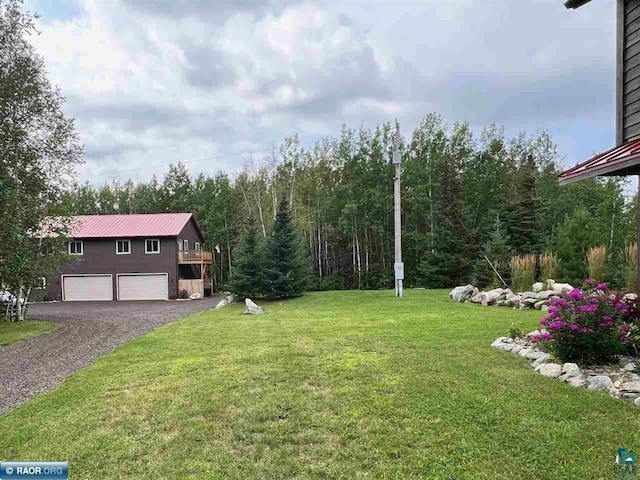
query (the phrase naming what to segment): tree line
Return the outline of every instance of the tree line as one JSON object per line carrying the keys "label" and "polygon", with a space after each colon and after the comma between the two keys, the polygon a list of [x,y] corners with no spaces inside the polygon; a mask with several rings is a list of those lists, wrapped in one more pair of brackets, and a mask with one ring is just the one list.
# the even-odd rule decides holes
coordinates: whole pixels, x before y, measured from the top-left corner
{"label": "tree line", "polygon": [[[607,246],[611,283],[621,283],[620,263],[625,246],[634,239],[636,204],[625,194],[626,182],[622,178],[591,179],[560,188],[557,180],[562,167],[556,146],[548,132],[506,138],[503,129],[491,124],[475,137],[468,123],[445,124],[438,114],[428,114],[402,143],[402,213],[405,284],[409,287],[444,287],[470,282],[480,286],[491,283],[494,276],[487,260],[491,261],[508,283],[510,275],[509,261],[512,256],[553,252],[559,260],[559,279],[579,284],[586,274],[585,254],[591,246]],[[269,156],[256,160],[248,157],[240,174],[232,178],[224,172],[211,176],[203,174],[193,177],[182,163],[173,164],[161,181],[110,183],[97,187],[86,183],[65,198],[68,210],[76,214],[145,213],[173,211],[194,211],[203,230],[210,250],[216,249],[215,279],[218,285],[227,284],[240,237],[252,218],[260,236],[266,239],[275,219],[280,201],[286,201],[296,228],[305,238],[313,289],[376,289],[393,287],[393,167],[390,162],[394,144],[392,124],[384,124],[372,129],[343,127],[339,136],[321,140],[309,148],[301,148],[298,136],[287,138]]]}

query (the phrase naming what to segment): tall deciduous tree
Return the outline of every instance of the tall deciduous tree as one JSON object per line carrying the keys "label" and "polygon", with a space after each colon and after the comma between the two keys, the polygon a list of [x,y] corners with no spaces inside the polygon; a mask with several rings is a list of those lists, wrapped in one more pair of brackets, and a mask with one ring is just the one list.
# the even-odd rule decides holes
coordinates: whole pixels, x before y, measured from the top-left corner
{"label": "tall deciduous tree", "polygon": [[[47,79],[43,59],[36,54],[27,37],[35,33],[33,17],[22,10],[22,3],[18,0],[0,0],[0,246],[0,284],[13,291],[19,300],[28,293],[37,278],[47,276],[63,261],[62,244],[68,229],[68,220],[63,209],[62,194],[74,184],[75,168],[81,161],[82,151],[72,121],[66,118],[62,111],[63,98],[59,90],[53,87]],[[47,230],[50,238],[41,239],[43,227]],[[24,318],[18,301],[18,318]],[[46,223],[46,218],[56,216],[56,221]]]}

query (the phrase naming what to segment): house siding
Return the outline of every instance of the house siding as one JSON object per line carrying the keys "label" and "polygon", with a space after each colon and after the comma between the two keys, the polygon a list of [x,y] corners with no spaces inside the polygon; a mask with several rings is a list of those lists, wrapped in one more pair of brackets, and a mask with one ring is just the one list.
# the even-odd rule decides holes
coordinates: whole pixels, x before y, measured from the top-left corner
{"label": "house siding", "polygon": [[618,0],[617,5],[617,58],[617,123],[616,127],[617,133],[617,143],[620,144],[640,138],[640,0]]}
{"label": "house siding", "polygon": [[160,237],[161,245],[159,254],[145,254],[145,238],[130,238],[131,244],[131,255],[116,255],[116,239],[83,239],[83,255],[75,257],[76,261],[66,264],[57,275],[47,280],[47,296],[51,299],[62,300],[62,285],[61,276],[75,274],[113,274],[113,298],[117,300],[117,273],[168,273],[168,284],[169,298],[177,298],[178,284],[177,241],[176,237]]}

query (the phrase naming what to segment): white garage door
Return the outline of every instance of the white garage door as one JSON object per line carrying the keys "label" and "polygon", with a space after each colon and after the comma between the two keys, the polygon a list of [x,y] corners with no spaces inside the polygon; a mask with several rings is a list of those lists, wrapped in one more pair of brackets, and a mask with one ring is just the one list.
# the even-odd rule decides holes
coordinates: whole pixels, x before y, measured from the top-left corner
{"label": "white garage door", "polygon": [[113,292],[112,275],[62,275],[63,293],[63,301],[109,301],[113,300]]}
{"label": "white garage door", "polygon": [[118,300],[164,300],[168,299],[168,274],[118,274]]}

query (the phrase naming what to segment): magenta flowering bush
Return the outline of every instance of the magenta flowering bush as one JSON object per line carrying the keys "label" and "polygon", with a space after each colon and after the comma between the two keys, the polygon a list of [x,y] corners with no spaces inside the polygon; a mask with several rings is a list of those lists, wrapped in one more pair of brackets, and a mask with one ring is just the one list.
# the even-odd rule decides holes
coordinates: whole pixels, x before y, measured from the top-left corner
{"label": "magenta flowering bush", "polygon": [[597,284],[587,279],[583,288],[574,290],[551,303],[546,316],[539,322],[545,331],[532,339],[532,342],[539,344],[563,361],[577,362],[581,364],[608,363],[624,351],[629,325],[633,320],[630,316],[630,305],[619,295],[612,294],[604,283]]}

